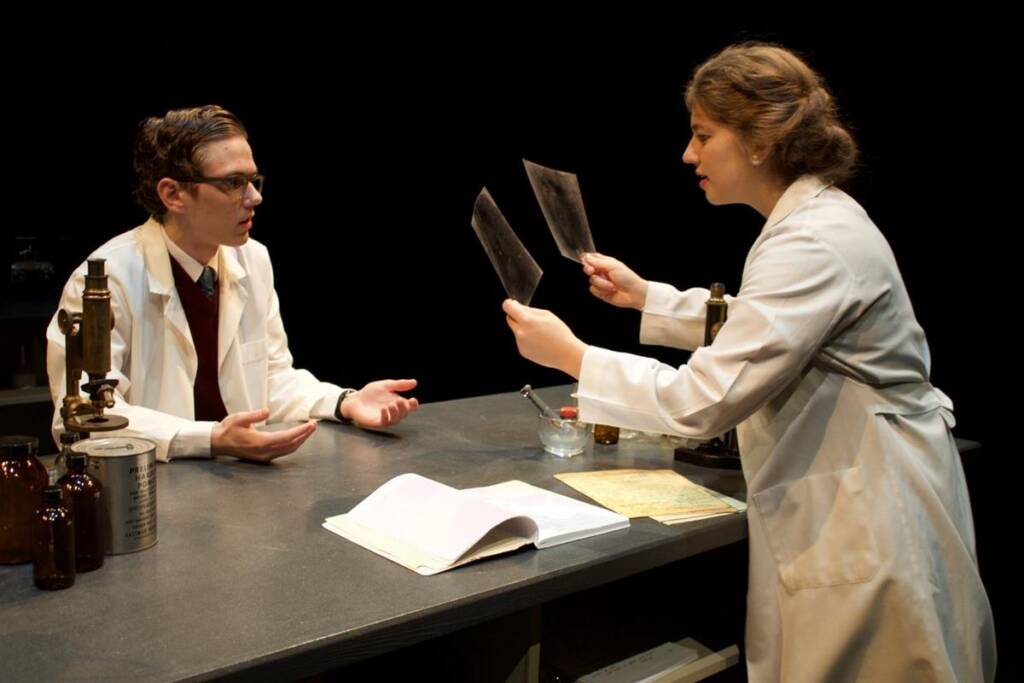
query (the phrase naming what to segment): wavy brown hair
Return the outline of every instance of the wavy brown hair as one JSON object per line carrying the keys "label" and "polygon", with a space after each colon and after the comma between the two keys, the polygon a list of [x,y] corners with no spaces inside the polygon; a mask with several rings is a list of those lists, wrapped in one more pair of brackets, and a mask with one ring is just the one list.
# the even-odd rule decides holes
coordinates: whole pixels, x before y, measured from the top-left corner
{"label": "wavy brown hair", "polygon": [[778,45],[748,42],[729,46],[699,66],[685,90],[684,99],[689,110],[699,107],[707,116],[735,130],[746,147],[770,149],[767,162],[780,179],[788,184],[805,174],[815,175],[830,183],[840,184],[852,177],[856,168],[859,152],[852,135],[839,120],[835,104],[821,77],[793,52]]}
{"label": "wavy brown hair", "polygon": [[135,199],[155,219],[162,222],[167,210],[156,191],[157,184],[163,177],[175,179],[202,175],[201,164],[204,147],[212,141],[239,136],[247,139],[247,133],[241,121],[232,113],[217,105],[206,106],[168,111],[163,117],[149,117],[140,124],[135,144],[133,164],[136,175]]}

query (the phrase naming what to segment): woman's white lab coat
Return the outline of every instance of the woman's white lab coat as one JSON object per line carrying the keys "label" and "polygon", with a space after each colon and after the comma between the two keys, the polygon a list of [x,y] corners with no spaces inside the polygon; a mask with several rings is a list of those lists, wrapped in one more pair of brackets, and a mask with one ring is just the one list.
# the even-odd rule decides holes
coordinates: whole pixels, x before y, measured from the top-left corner
{"label": "woman's white lab coat", "polygon": [[578,391],[581,420],[708,439],[736,425],[749,500],[750,563],[746,641],[750,681],[842,681],[993,680],[996,658],[991,609],[977,569],[973,523],[961,462],[949,429],[954,425],[951,401],[929,383],[930,353],[888,244],[861,207],[845,193],[806,176],[787,188],[748,254],[739,293],[729,300],[729,318],[712,344],[702,349],[707,289],[680,292],[659,283],[650,286],[641,326],[642,342],[695,350],[687,364],[677,369],[647,358],[590,347],[584,357]]}
{"label": "woman's white lab coat", "polygon": [[[108,412],[129,417],[129,428],[113,434],[142,436],[157,443],[157,458],[166,460],[171,439],[205,437],[207,451],[212,423],[194,421],[193,387],[198,365],[197,354],[181,301],[176,291],[167,249],[158,222],[152,220],[107,242],[89,257],[105,258],[115,324],[111,341],[111,377],[119,379],[117,405]],[[341,392],[341,387],[318,381],[310,372],[294,368],[280,314],[269,254],[263,245],[252,239],[239,248],[222,247],[219,251],[220,320],[218,326],[218,370],[221,395],[228,414],[269,407],[269,422],[309,419],[311,408],[323,397]],[[62,430],[59,408],[65,394],[65,341],[54,316],[47,330],[48,347],[47,362],[51,393],[55,400],[54,433]],[[58,307],[81,312],[86,264],[81,264],[65,287]]]}

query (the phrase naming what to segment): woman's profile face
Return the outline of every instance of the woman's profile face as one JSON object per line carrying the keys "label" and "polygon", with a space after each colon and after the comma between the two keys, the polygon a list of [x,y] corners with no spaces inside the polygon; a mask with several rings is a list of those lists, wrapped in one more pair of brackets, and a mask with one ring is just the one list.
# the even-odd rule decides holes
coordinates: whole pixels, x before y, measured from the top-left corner
{"label": "woman's profile face", "polygon": [[694,165],[697,174],[700,178],[699,186],[705,193],[707,200],[714,205],[722,205],[738,203],[750,204],[755,167],[750,154],[744,147],[737,133],[727,126],[708,117],[699,106],[695,105],[691,113],[691,124],[692,136],[682,158],[684,163]]}

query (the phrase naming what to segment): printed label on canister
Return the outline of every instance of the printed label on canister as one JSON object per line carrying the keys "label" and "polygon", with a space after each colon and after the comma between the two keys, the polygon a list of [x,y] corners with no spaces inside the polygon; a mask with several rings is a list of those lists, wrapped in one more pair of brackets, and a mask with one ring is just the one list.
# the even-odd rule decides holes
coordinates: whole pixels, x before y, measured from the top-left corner
{"label": "printed label on canister", "polygon": [[157,542],[157,502],[155,444],[145,439],[129,437],[87,438],[73,445],[72,450],[89,456],[88,473],[103,484],[103,523],[107,554],[122,554],[149,548]]}

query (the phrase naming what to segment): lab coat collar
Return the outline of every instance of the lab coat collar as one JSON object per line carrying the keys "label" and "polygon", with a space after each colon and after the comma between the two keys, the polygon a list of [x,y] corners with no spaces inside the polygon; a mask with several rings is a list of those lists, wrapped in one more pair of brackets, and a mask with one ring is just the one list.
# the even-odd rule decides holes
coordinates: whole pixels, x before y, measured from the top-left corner
{"label": "lab coat collar", "polygon": [[829,185],[816,176],[805,174],[792,183],[784,192],[769,215],[763,230],[769,229],[783,220],[796,209],[809,200],[821,194]]}

